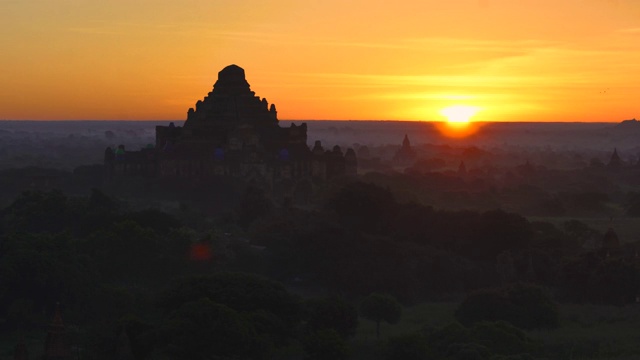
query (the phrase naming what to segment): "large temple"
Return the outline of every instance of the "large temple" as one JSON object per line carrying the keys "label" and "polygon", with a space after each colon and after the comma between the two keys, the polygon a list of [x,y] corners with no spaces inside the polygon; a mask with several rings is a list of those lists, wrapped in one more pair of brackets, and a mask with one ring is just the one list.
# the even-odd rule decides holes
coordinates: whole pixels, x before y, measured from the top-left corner
{"label": "large temple", "polygon": [[216,177],[226,176],[257,184],[271,190],[278,186],[291,187],[303,180],[309,184],[344,175],[356,175],[357,163],[355,152],[349,148],[344,154],[338,145],[326,151],[317,140],[311,150],[307,144],[307,125],[303,123],[299,125],[292,124],[288,127],[280,127],[275,106],[255,95],[246,79],[244,69],[235,65],[230,65],[221,70],[212,91],[188,111],[186,121],[182,127],[171,124],[167,126],[156,126],[156,145],[137,151],[128,151],[121,145],[116,149],[105,150],[105,165],[108,178],[136,176],[167,178],[178,178],[193,181],[204,181]]}

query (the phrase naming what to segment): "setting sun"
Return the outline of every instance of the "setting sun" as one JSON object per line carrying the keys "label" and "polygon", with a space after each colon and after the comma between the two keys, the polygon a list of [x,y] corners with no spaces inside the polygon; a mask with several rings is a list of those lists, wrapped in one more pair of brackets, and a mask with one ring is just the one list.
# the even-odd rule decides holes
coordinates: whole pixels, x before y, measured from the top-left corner
{"label": "setting sun", "polygon": [[469,122],[471,117],[475,115],[479,110],[478,108],[473,106],[459,105],[455,105],[442,109],[440,113],[447,118],[447,122],[453,125],[457,125],[466,124]]}
{"label": "setting sun", "polygon": [[479,107],[464,105],[456,105],[443,108],[440,112],[447,120],[438,125],[440,132],[447,137],[458,138],[463,138],[469,136],[477,131],[478,124],[474,122],[471,122],[471,118],[481,109]]}

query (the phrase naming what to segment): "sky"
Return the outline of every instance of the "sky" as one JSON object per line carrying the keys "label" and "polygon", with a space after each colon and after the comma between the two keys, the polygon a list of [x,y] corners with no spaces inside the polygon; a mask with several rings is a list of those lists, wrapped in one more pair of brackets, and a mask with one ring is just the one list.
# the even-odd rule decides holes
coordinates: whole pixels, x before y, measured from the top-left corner
{"label": "sky", "polygon": [[210,92],[220,70],[231,63],[243,67],[253,92],[276,105],[280,120],[444,120],[441,109],[456,105],[476,108],[475,121],[620,121],[640,116],[640,0],[318,0],[0,0],[0,119],[13,120],[83,119],[108,120],[184,120],[188,109]]}

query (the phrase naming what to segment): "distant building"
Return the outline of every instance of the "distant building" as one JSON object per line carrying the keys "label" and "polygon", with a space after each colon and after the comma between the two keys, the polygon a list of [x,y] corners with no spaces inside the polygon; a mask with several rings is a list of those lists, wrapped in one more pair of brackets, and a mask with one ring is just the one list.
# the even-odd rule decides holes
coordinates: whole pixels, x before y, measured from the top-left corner
{"label": "distant building", "polygon": [[278,188],[291,190],[301,182],[308,188],[310,182],[324,181],[334,177],[357,173],[357,159],[354,151],[348,148],[345,154],[338,146],[326,151],[317,140],[312,150],[307,146],[307,127],[305,123],[284,128],[279,126],[276,107],[255,95],[246,79],[244,69],[235,65],[230,65],[221,70],[212,91],[188,111],[186,121],[182,127],[171,124],[167,126],[156,126],[156,144],[137,151],[127,151],[122,145],[116,149],[105,150],[105,164],[107,177],[139,176],[192,181],[203,181],[215,177],[231,177],[250,183],[254,183],[271,190]]}
{"label": "distant building", "polygon": [[614,148],[614,150],[606,167],[610,170],[618,170],[622,168],[623,167],[623,163],[617,152],[617,148]]}
{"label": "distant building", "polygon": [[416,159],[417,155],[416,151],[412,147],[409,139],[407,134],[405,134],[402,144],[401,148],[398,150],[394,156],[394,162],[406,165],[412,163]]}

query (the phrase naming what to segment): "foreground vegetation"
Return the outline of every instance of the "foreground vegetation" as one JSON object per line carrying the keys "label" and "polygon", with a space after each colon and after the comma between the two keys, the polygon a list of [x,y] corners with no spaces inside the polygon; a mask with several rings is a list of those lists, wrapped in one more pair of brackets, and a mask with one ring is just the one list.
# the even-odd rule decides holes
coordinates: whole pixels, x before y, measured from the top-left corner
{"label": "foreground vegetation", "polygon": [[70,356],[83,359],[366,359],[622,359],[640,356],[640,348],[635,345],[633,331],[640,319],[635,306],[640,270],[633,243],[605,243],[603,233],[577,220],[551,223],[500,210],[478,211],[442,210],[416,203],[399,203],[388,189],[364,182],[343,182],[328,190],[315,206],[306,208],[274,203],[258,189],[248,187],[234,210],[212,216],[186,204],[168,211],[128,204],[95,189],[89,197],[71,197],[57,191],[23,193],[0,213],[0,356],[10,357],[14,346],[24,338],[33,357],[41,354],[48,324],[58,302],[65,320]]}
{"label": "foreground vegetation", "polygon": [[[602,305],[584,305],[567,304],[559,305],[560,327],[553,329],[542,329],[525,331],[526,335],[535,346],[534,358],[547,359],[637,359],[640,354],[640,347],[637,341],[637,330],[640,325],[640,308],[634,305],[621,307]],[[365,320],[360,320],[356,335],[351,343],[354,349],[354,359],[386,359],[387,339],[402,338],[424,330],[429,331],[447,326],[455,322],[455,313],[458,303],[454,302],[445,303],[425,303],[405,308],[400,323],[384,328],[384,341],[375,341],[375,323]]]}

